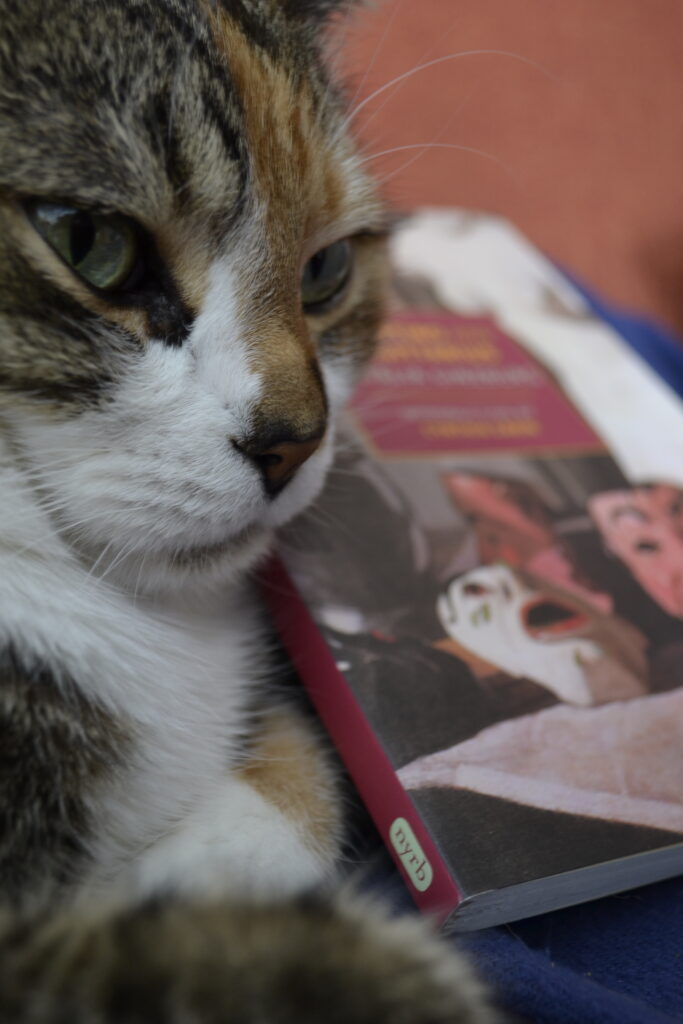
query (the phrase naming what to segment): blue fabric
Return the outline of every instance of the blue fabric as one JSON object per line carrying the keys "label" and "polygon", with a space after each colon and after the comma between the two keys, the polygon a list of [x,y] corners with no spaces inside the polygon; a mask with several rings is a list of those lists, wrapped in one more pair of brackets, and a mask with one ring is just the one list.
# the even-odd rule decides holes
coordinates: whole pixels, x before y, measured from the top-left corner
{"label": "blue fabric", "polygon": [[459,940],[469,952],[483,977],[495,988],[501,1006],[536,1024],[666,1024],[683,1020],[683,878],[675,880],[499,928],[471,934]]}
{"label": "blue fabric", "polygon": [[[620,895],[499,928],[476,933],[459,939],[476,963],[481,974],[495,987],[501,1007],[537,1024],[667,1024],[683,1020],[683,877]],[[662,329],[637,316],[613,309],[575,280],[574,282],[596,313],[613,326],[632,347],[683,397],[683,345]]]}
{"label": "blue fabric", "polygon": [[588,289],[581,282],[565,271],[566,275],[580,292],[597,315],[612,325],[636,352],[646,361],[683,397],[683,339],[676,339],[662,328],[636,314],[628,313],[610,306]]}

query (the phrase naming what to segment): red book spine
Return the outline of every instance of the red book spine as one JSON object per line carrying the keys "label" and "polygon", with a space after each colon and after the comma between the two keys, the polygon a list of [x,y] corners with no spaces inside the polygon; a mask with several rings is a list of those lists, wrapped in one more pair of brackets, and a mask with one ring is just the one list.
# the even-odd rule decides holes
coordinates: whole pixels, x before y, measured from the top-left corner
{"label": "red book spine", "polygon": [[389,851],[397,864],[418,907],[440,923],[444,922],[461,902],[461,894],[439,852],[396,774],[380,742],[369,724],[343,675],[337,667],[332,654],[280,560],[272,559],[262,577],[262,593],[285,647],[324,725],[336,746]]}

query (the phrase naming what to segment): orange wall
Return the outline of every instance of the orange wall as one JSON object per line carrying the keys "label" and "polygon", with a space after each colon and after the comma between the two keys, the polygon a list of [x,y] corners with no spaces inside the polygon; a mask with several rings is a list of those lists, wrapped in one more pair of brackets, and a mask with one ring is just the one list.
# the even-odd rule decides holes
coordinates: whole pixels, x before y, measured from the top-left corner
{"label": "orange wall", "polygon": [[444,148],[403,151],[372,161],[379,173],[388,176],[386,191],[400,209],[419,204],[449,204],[501,212],[512,220],[538,245],[612,299],[656,316],[683,334],[683,148],[683,0],[382,0],[375,10],[361,12],[348,29],[344,63],[361,100],[395,76],[425,61],[468,50],[501,50],[518,56],[478,54],[447,60],[412,76],[368,102],[355,119],[371,154],[393,147],[433,142],[470,147],[490,156]]}

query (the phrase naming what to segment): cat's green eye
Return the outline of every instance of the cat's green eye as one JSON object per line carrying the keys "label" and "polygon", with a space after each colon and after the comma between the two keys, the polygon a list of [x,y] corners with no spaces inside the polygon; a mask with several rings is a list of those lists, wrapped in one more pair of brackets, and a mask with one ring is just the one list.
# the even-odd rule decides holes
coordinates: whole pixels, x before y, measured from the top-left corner
{"label": "cat's green eye", "polygon": [[304,311],[315,312],[333,301],[343,290],[350,276],[353,259],[353,249],[351,243],[347,238],[333,243],[315,254],[305,266],[301,283],[301,295]]}
{"label": "cat's green eye", "polygon": [[134,271],[138,258],[138,239],[134,228],[127,219],[119,215],[97,214],[60,204],[35,201],[26,205],[27,214],[35,228],[63,260],[83,279],[92,286],[105,291],[113,291],[125,285]]}

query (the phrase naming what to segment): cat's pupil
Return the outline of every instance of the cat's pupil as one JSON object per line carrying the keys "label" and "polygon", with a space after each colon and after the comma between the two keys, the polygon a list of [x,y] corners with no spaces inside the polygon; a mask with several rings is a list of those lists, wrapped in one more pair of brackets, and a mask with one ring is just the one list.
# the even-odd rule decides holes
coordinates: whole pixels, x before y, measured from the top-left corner
{"label": "cat's pupil", "polygon": [[75,215],[72,219],[69,238],[70,259],[76,268],[85,258],[93,248],[96,234],[95,226],[92,219],[88,214],[82,212]]}
{"label": "cat's pupil", "polygon": [[311,277],[315,282],[320,276],[326,261],[326,250],[323,251],[316,253],[312,258],[310,262],[310,273]]}
{"label": "cat's pupil", "polygon": [[39,200],[27,200],[25,204],[26,212],[37,231],[54,250],[84,281],[97,288],[111,292],[126,285],[138,264],[142,267],[139,242],[135,226],[125,217],[115,214],[99,214],[54,202]]}

